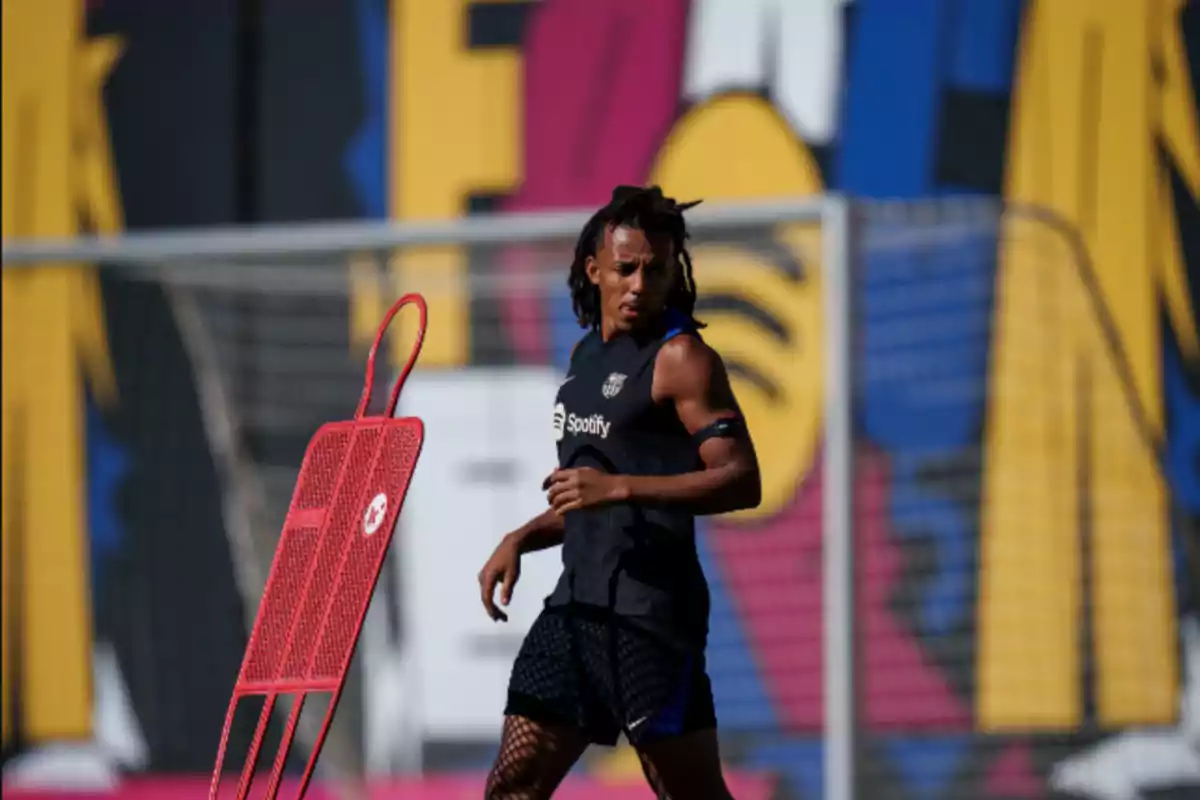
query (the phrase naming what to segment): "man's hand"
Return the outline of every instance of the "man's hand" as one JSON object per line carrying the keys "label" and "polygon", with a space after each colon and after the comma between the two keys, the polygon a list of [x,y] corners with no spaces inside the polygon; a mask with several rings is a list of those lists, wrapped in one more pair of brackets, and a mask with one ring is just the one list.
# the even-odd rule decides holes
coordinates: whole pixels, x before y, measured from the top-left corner
{"label": "man's hand", "polygon": [[519,578],[520,572],[520,551],[515,537],[510,535],[505,537],[499,544],[478,575],[481,592],[481,600],[489,616],[495,621],[508,621],[507,614],[496,606],[494,596],[497,585],[500,584],[500,604],[507,607],[511,600],[513,590]]}
{"label": "man's hand", "polygon": [[560,515],[570,511],[622,502],[628,496],[621,476],[613,475],[591,468],[560,469],[553,472],[543,483],[543,489],[547,491],[548,501],[552,509]]}

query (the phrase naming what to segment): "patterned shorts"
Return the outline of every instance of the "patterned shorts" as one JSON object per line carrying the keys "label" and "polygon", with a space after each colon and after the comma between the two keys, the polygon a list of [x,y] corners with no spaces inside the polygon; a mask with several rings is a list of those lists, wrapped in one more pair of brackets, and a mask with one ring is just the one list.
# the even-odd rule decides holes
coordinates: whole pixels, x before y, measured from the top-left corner
{"label": "patterned shorts", "polygon": [[705,670],[703,647],[686,646],[624,618],[582,605],[545,608],[530,630],[515,661],[509,685],[505,714],[522,716],[544,725],[569,727],[580,731],[589,742],[612,746],[621,731],[632,745],[717,726],[709,678]]}

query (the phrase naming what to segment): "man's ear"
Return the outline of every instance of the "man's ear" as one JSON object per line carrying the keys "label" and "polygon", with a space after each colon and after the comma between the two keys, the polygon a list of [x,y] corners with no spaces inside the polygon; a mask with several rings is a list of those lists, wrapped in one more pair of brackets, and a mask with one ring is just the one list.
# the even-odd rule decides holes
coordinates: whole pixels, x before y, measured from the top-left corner
{"label": "man's ear", "polygon": [[591,283],[598,286],[600,281],[600,265],[595,257],[589,256],[585,265],[585,271]]}

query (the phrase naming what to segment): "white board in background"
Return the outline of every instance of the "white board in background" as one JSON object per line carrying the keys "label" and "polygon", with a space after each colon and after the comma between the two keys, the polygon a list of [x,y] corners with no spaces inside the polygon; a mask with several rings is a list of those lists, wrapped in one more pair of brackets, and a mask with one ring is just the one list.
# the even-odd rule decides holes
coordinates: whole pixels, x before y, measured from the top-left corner
{"label": "white board in background", "polygon": [[476,369],[415,373],[405,385],[397,415],[422,417],[427,428],[424,448],[400,518],[394,552],[399,558],[405,651],[411,662],[420,728],[426,739],[492,739],[500,736],[507,681],[519,646],[562,570],[558,547],[525,557],[507,623],[492,622],[481,605],[476,575],[503,535],[547,508],[541,480],[557,465],[550,418],[561,375],[549,368]]}

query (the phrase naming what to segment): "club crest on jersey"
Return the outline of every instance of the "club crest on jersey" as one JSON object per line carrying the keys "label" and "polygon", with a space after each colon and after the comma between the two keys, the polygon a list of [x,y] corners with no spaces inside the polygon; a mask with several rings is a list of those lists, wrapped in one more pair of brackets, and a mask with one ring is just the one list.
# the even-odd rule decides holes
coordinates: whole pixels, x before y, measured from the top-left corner
{"label": "club crest on jersey", "polygon": [[614,372],[609,375],[602,386],[602,394],[606,399],[610,399],[616,396],[621,390],[628,376],[624,374]]}

